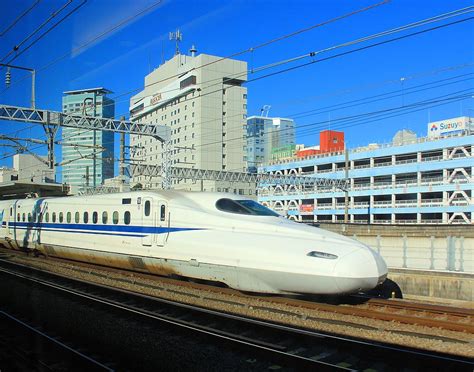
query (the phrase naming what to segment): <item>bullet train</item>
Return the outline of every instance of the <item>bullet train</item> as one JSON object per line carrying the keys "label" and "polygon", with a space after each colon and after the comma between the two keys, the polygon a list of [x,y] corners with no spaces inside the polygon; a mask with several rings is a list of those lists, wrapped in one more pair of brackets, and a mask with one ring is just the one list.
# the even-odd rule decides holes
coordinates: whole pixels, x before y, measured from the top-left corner
{"label": "bullet train", "polygon": [[167,276],[190,278],[221,283],[240,291],[276,294],[344,294],[370,290],[384,282],[387,275],[387,265],[379,254],[360,242],[319,228],[290,221],[252,200],[238,195],[224,193],[169,191],[138,191],[134,192],[89,196],[27,199],[0,201],[0,244],[8,248],[31,251],[40,254]]}

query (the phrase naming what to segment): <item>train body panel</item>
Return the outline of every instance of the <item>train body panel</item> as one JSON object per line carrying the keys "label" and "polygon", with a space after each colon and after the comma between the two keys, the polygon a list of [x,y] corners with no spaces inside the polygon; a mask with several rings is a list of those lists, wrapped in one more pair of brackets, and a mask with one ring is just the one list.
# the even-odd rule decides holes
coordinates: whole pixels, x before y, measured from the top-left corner
{"label": "train body panel", "polygon": [[381,257],[368,247],[352,239],[313,227],[289,221],[252,201],[232,194],[163,191],[159,192],[137,192],[81,197],[26,199],[0,202],[0,244],[10,248],[35,250],[48,255],[163,275],[174,275],[222,282],[233,288],[248,291],[270,293],[299,293],[336,294],[371,289],[384,280],[388,270]]}

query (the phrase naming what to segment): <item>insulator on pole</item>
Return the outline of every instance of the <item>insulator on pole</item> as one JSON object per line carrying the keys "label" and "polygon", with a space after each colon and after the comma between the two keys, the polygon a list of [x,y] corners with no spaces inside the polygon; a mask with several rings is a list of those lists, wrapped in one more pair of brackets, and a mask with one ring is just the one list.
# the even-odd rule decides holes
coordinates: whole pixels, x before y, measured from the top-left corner
{"label": "insulator on pole", "polygon": [[5,75],[5,83],[7,87],[9,87],[11,83],[11,76],[10,67],[8,67]]}

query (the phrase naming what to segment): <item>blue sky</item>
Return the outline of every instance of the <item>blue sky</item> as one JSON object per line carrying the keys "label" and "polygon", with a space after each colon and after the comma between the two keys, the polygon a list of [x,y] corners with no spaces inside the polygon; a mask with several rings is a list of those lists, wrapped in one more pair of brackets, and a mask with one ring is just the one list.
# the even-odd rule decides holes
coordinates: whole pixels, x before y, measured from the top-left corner
{"label": "blue sky", "polygon": [[[157,0],[89,0],[80,9],[11,63],[37,69],[37,107],[61,111],[62,91],[102,86],[114,91],[113,97],[142,88],[144,76],[161,63],[162,58],[171,59],[175,45],[168,40],[168,32],[180,28],[183,34],[181,51],[186,52],[194,43],[199,52],[221,56],[227,56],[276,38],[373,4],[379,1],[320,0],[306,1],[164,1],[150,11],[81,49],[77,48],[145,8],[154,4]],[[349,148],[374,142],[389,142],[398,129],[409,128],[422,137],[426,134],[427,122],[463,115],[474,115],[474,83],[474,32],[473,19],[457,24],[306,66],[248,83],[248,115],[259,114],[262,105],[271,105],[270,115],[295,118],[297,125],[297,143],[317,144],[319,131],[327,128],[344,130]],[[326,48],[406,24],[472,5],[469,1],[417,0],[395,0],[367,11],[243,54],[237,58],[247,61],[250,69]],[[43,0],[13,28],[0,37],[0,59],[29,34],[55,10],[67,1]],[[5,70],[1,70],[0,103],[19,106],[29,106],[30,81],[24,72],[12,71],[12,86],[7,90],[3,84]],[[1,9],[0,30],[4,30],[33,0],[0,0]],[[21,129],[17,136],[43,138],[42,128],[17,123],[1,122],[0,134],[12,134]],[[378,40],[384,40],[474,16],[474,12],[466,15]],[[128,115],[129,95],[117,97],[116,115]],[[13,150],[0,142],[0,165],[11,165],[10,154]],[[249,79],[307,62],[310,58],[261,73],[249,74]],[[376,111],[385,111],[380,117],[358,116]],[[357,48],[352,47],[321,55],[321,58]],[[430,105],[412,106],[421,101],[441,100]],[[444,99],[449,96],[465,96],[447,104]],[[65,12],[80,4],[82,0],[73,0]],[[37,153],[46,154],[46,148],[40,147]],[[350,120],[341,120],[345,117],[357,117]],[[396,111],[401,105],[403,114]]]}

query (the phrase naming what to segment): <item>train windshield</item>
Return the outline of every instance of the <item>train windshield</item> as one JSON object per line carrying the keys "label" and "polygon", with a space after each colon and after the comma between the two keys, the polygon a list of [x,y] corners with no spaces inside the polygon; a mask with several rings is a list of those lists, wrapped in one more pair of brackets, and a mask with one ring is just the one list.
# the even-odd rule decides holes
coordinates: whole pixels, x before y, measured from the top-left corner
{"label": "train windshield", "polygon": [[234,200],[225,198],[217,200],[216,205],[217,209],[222,211],[231,213],[251,215],[262,216],[273,216],[278,217],[279,215],[268,208],[252,200]]}

